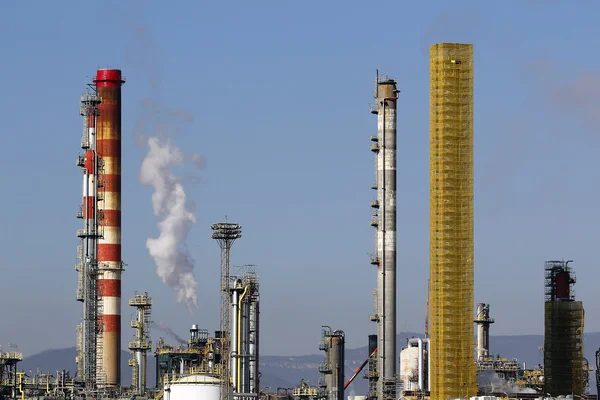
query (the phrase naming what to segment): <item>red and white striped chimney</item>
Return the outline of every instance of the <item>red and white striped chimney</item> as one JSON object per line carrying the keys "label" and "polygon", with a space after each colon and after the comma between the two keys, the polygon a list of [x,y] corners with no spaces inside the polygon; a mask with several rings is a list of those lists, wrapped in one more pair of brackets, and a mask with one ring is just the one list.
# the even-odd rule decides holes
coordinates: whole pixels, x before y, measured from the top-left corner
{"label": "red and white striped chimney", "polygon": [[121,277],[122,269],[121,246],[121,87],[124,82],[120,70],[112,69],[100,69],[94,79],[97,89],[97,93],[101,100],[96,126],[97,140],[96,145],[98,155],[102,158],[104,165],[102,177],[103,183],[104,200],[99,202],[99,206],[102,211],[101,223],[103,235],[98,241],[97,250],[98,265],[101,271],[98,282],[98,290],[102,305],[98,318],[101,328],[98,346],[102,356],[98,361],[99,369],[98,373],[104,375],[106,386],[113,387],[120,385],[121,333]]}

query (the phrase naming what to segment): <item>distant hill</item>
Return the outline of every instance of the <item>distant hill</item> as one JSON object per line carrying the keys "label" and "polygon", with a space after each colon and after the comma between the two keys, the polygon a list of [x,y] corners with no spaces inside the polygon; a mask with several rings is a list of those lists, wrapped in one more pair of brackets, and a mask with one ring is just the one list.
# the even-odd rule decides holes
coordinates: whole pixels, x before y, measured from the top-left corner
{"label": "distant hill", "polygon": [[[275,391],[279,387],[294,387],[303,379],[309,380],[311,384],[316,384],[319,378],[318,365],[323,359],[323,355],[316,352],[312,355],[298,356],[260,356],[261,380],[261,387]],[[521,363],[525,362],[529,367],[542,363],[544,357],[538,348],[543,345],[543,335],[517,335],[515,336],[491,336],[490,341],[490,348],[491,354],[499,354],[510,359],[517,358]],[[67,369],[74,375],[76,368],[74,360],[75,354],[75,347],[63,349],[48,350],[26,358],[19,365],[19,370],[30,371],[42,370],[54,373],[58,370]],[[356,349],[346,349],[346,363],[345,374],[348,379],[368,355],[366,346]],[[595,352],[600,346],[600,332],[586,333],[584,340],[585,356],[595,370]],[[122,383],[127,386],[131,381],[131,368],[126,364],[130,355],[128,351],[122,351],[121,361],[122,377]],[[366,394],[367,388],[367,381],[359,375],[348,389],[348,393],[354,393],[358,395]],[[150,355],[148,362],[148,381],[150,387],[155,385],[155,374],[154,357]],[[423,336],[415,333],[404,333],[397,336],[398,351],[406,342],[407,338]],[[595,393],[595,377],[593,372],[590,377],[591,382],[590,386],[591,392]]]}

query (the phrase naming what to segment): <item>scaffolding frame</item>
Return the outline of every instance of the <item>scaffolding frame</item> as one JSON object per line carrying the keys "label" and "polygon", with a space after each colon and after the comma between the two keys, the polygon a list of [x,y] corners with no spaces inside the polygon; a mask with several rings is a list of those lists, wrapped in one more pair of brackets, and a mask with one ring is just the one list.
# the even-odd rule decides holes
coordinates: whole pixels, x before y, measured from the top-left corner
{"label": "scaffolding frame", "polygon": [[473,44],[442,43],[431,46],[430,57],[430,270],[431,400],[444,400],[451,398],[468,398],[477,394],[476,368],[474,357],[474,327],[472,319],[474,301],[473,226]]}
{"label": "scaffolding frame", "polygon": [[544,391],[554,396],[574,394],[573,395],[583,396],[586,383],[585,379],[588,373],[585,368],[586,361],[583,356],[584,310],[582,301],[562,301],[545,301],[544,369]]}

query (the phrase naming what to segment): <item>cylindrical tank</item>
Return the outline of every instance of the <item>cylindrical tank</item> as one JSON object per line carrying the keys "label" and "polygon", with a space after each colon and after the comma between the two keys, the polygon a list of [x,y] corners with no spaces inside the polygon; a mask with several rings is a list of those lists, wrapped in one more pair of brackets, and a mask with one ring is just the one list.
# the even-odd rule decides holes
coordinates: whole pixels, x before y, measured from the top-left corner
{"label": "cylindrical tank", "polygon": [[98,293],[102,300],[103,308],[98,317],[102,333],[99,339],[103,354],[98,373],[104,375],[106,386],[113,387],[121,384],[120,370],[121,352],[121,275],[122,269],[121,246],[121,87],[124,82],[119,69],[102,69],[97,71],[94,81],[101,101],[96,126],[96,145],[98,154],[104,165],[102,176],[103,180],[104,198],[99,204],[102,211],[101,223],[103,236],[98,240],[97,257],[101,274],[98,280]]}
{"label": "cylindrical tank", "polygon": [[326,375],[326,380],[329,376],[329,383],[327,388],[328,392],[328,398],[331,400],[343,400],[344,396],[344,385],[345,381],[344,377],[345,353],[345,336],[343,331],[336,330],[334,333],[326,338],[328,345],[328,361],[331,368],[331,374]]}
{"label": "cylindrical tank", "polygon": [[165,400],[195,400],[199,399],[204,400],[220,400],[220,393],[221,391],[219,378],[213,376],[200,374],[187,376],[182,378],[165,386]]}
{"label": "cylindrical tank", "polygon": [[405,390],[414,390],[418,388],[418,380],[419,368],[418,364],[419,360],[419,348],[410,346],[406,348],[401,351],[400,356],[400,377],[404,385]]}

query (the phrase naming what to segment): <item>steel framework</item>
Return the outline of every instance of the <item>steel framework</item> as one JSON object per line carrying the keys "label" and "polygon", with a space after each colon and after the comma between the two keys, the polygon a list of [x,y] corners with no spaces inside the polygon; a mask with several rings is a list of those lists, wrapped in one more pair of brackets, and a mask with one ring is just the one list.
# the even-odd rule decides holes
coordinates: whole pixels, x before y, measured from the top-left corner
{"label": "steel framework", "polygon": [[221,399],[228,400],[231,383],[231,371],[230,348],[231,329],[230,320],[230,252],[232,244],[238,239],[242,237],[241,232],[241,225],[226,222],[211,225],[212,232],[212,238],[216,240],[220,247],[221,251],[221,298],[220,321],[220,328],[222,335],[222,375],[221,380],[222,386],[221,395]]}
{"label": "steel framework", "polygon": [[84,129],[81,139],[81,148],[85,151],[85,155],[80,155],[77,164],[84,172],[83,191],[83,203],[76,217],[83,219],[83,228],[76,233],[81,242],[78,248],[78,262],[75,267],[78,273],[77,301],[83,302],[83,322],[77,327],[78,343],[77,361],[79,378],[83,380],[86,391],[91,394],[102,380],[102,365],[98,361],[98,354],[102,355],[102,347],[98,345],[98,339],[101,334],[101,327],[98,321],[98,316],[102,311],[102,302],[98,294],[98,273],[97,246],[98,239],[102,238],[103,232],[101,223],[103,214],[98,208],[97,202],[103,200],[103,161],[98,155],[96,149],[96,124],[101,100],[95,92],[88,92],[81,96],[80,107],[80,113],[84,121]]}
{"label": "steel framework", "polygon": [[477,394],[476,367],[474,356],[474,328],[472,319],[474,300],[473,233],[473,44],[442,43],[433,45],[430,50],[430,276],[431,390],[431,400],[445,400],[449,398],[468,398]]}
{"label": "steel framework", "polygon": [[17,371],[17,364],[23,360],[23,354],[17,351],[3,352],[0,345],[0,399],[11,398],[16,398],[18,388],[19,374],[23,374],[18,372]]}
{"label": "steel framework", "polygon": [[145,394],[146,390],[147,353],[152,347],[150,332],[151,322],[151,314],[152,300],[147,293],[141,294],[136,293],[133,298],[129,299],[129,306],[136,308],[136,315],[135,319],[131,321],[131,327],[135,329],[135,340],[128,343],[128,347],[131,351],[133,356],[128,363],[132,368],[132,387],[136,390],[139,395]]}

